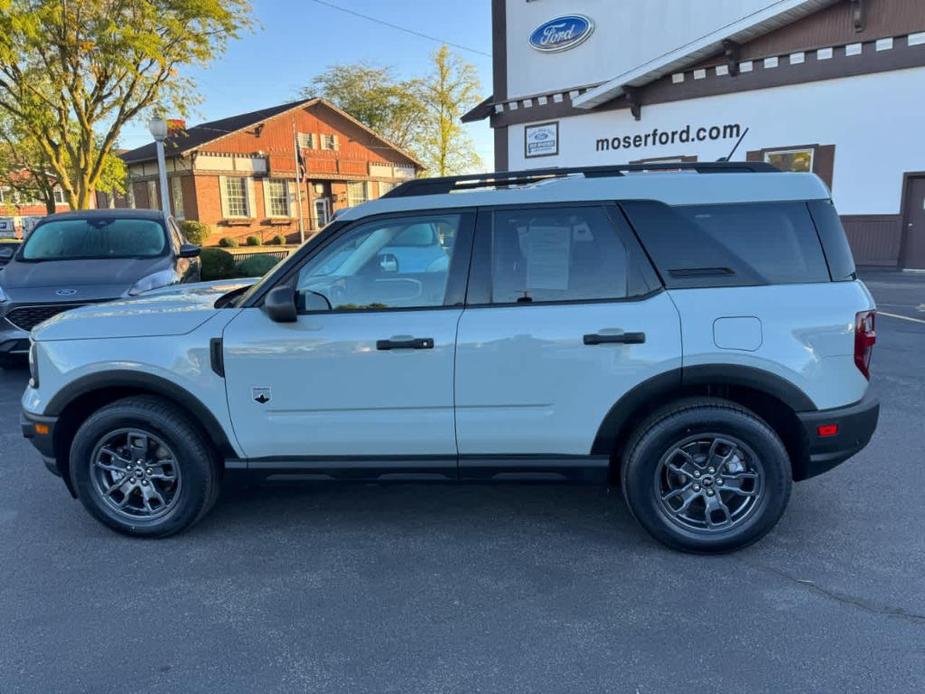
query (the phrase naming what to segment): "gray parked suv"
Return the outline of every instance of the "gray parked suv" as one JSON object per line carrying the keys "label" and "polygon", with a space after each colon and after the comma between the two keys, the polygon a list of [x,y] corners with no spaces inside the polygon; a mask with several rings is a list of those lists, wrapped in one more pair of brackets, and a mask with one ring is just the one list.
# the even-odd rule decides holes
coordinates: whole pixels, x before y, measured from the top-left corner
{"label": "gray parked suv", "polygon": [[198,281],[200,273],[199,248],[186,243],[173,220],[166,219],[160,211],[108,209],[51,215],[41,221],[0,272],[0,368],[24,360],[29,350],[29,333],[33,327],[59,313],[77,307],[135,295],[148,290],[182,282]]}

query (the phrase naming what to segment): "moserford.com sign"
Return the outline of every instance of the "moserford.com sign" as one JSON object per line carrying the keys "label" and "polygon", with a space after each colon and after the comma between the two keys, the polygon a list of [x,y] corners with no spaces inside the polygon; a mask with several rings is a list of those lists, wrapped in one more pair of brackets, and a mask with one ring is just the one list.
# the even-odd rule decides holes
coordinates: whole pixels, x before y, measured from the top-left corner
{"label": "moserford.com sign", "polygon": [[744,130],[740,124],[722,124],[724,125],[701,126],[697,127],[690,125],[671,130],[663,130],[656,128],[648,132],[631,135],[617,135],[610,137],[597,138],[595,143],[596,151],[600,152],[620,150],[637,149],[655,146],[665,146],[698,142],[725,140],[737,140]]}

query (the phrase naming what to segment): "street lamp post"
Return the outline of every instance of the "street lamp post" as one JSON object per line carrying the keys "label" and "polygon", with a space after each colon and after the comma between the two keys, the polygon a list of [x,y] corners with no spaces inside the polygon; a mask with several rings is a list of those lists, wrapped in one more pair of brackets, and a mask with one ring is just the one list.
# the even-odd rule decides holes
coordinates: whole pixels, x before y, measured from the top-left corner
{"label": "street lamp post", "polygon": [[149,131],[155,140],[158,165],[161,197],[161,208],[166,218],[170,216],[170,199],[168,188],[165,155],[164,142],[168,134],[168,124],[160,115],[156,115],[149,123]]}

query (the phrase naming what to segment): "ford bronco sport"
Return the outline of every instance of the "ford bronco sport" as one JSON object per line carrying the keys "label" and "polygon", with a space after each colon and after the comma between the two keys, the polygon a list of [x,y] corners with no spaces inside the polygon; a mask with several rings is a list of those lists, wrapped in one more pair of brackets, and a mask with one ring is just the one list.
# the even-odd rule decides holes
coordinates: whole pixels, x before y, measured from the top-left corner
{"label": "ford bronco sport", "polygon": [[[788,501],[792,483],[825,472],[864,448],[876,427],[879,406],[867,391],[876,306],[856,274],[852,257],[827,189],[813,174],[781,173],[763,164],[717,163],[534,171],[409,181],[377,200],[349,210],[255,284],[226,293],[196,286],[68,311],[36,327],[31,334],[31,381],[22,398],[24,433],[92,515],[115,530],[138,536],[166,536],[188,527],[209,512],[225,476],[393,480],[565,480],[619,484],[634,518],[656,539],[679,550],[724,552],[755,542],[776,524]],[[413,256],[399,248],[405,243],[430,249]]]}

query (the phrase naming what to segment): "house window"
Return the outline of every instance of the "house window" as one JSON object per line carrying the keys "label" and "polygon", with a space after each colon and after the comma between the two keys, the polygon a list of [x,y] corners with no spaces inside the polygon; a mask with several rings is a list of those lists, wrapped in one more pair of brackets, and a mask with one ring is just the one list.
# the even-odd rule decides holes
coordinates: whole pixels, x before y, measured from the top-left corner
{"label": "house window", "polygon": [[174,215],[177,219],[184,219],[184,204],[181,178],[177,177],[172,177],[170,181],[172,200]]}
{"label": "house window", "polygon": [[393,182],[379,181],[379,192],[380,198],[386,194],[396,187],[397,183]]}
{"label": "house window", "polygon": [[813,172],[814,148],[805,148],[803,149],[770,150],[764,152],[764,161],[771,164],[782,171],[799,172]]}
{"label": "house window", "polygon": [[352,207],[363,203],[369,200],[368,189],[368,182],[362,181],[360,182],[349,182],[347,185],[348,206]]}
{"label": "house window", "polygon": [[298,142],[300,147],[304,149],[316,149],[316,139],[314,134],[310,133],[298,133]]}
{"label": "house window", "polygon": [[160,209],[159,199],[157,192],[157,186],[155,181],[149,180],[147,183],[148,208],[154,210]]}
{"label": "house window", "polygon": [[266,182],[267,188],[267,195],[268,215],[271,217],[290,217],[290,212],[288,182],[284,180],[277,180],[271,179]]}
{"label": "house window", "polygon": [[54,201],[56,205],[62,205],[66,203],[64,191],[59,187],[55,187],[53,190]]}
{"label": "house window", "polygon": [[247,182],[245,178],[241,177],[228,177],[224,178],[225,186],[224,194],[226,202],[227,217],[248,217],[248,201]]}
{"label": "house window", "polygon": [[325,150],[339,150],[339,139],[337,135],[329,134],[321,134],[321,148]]}

